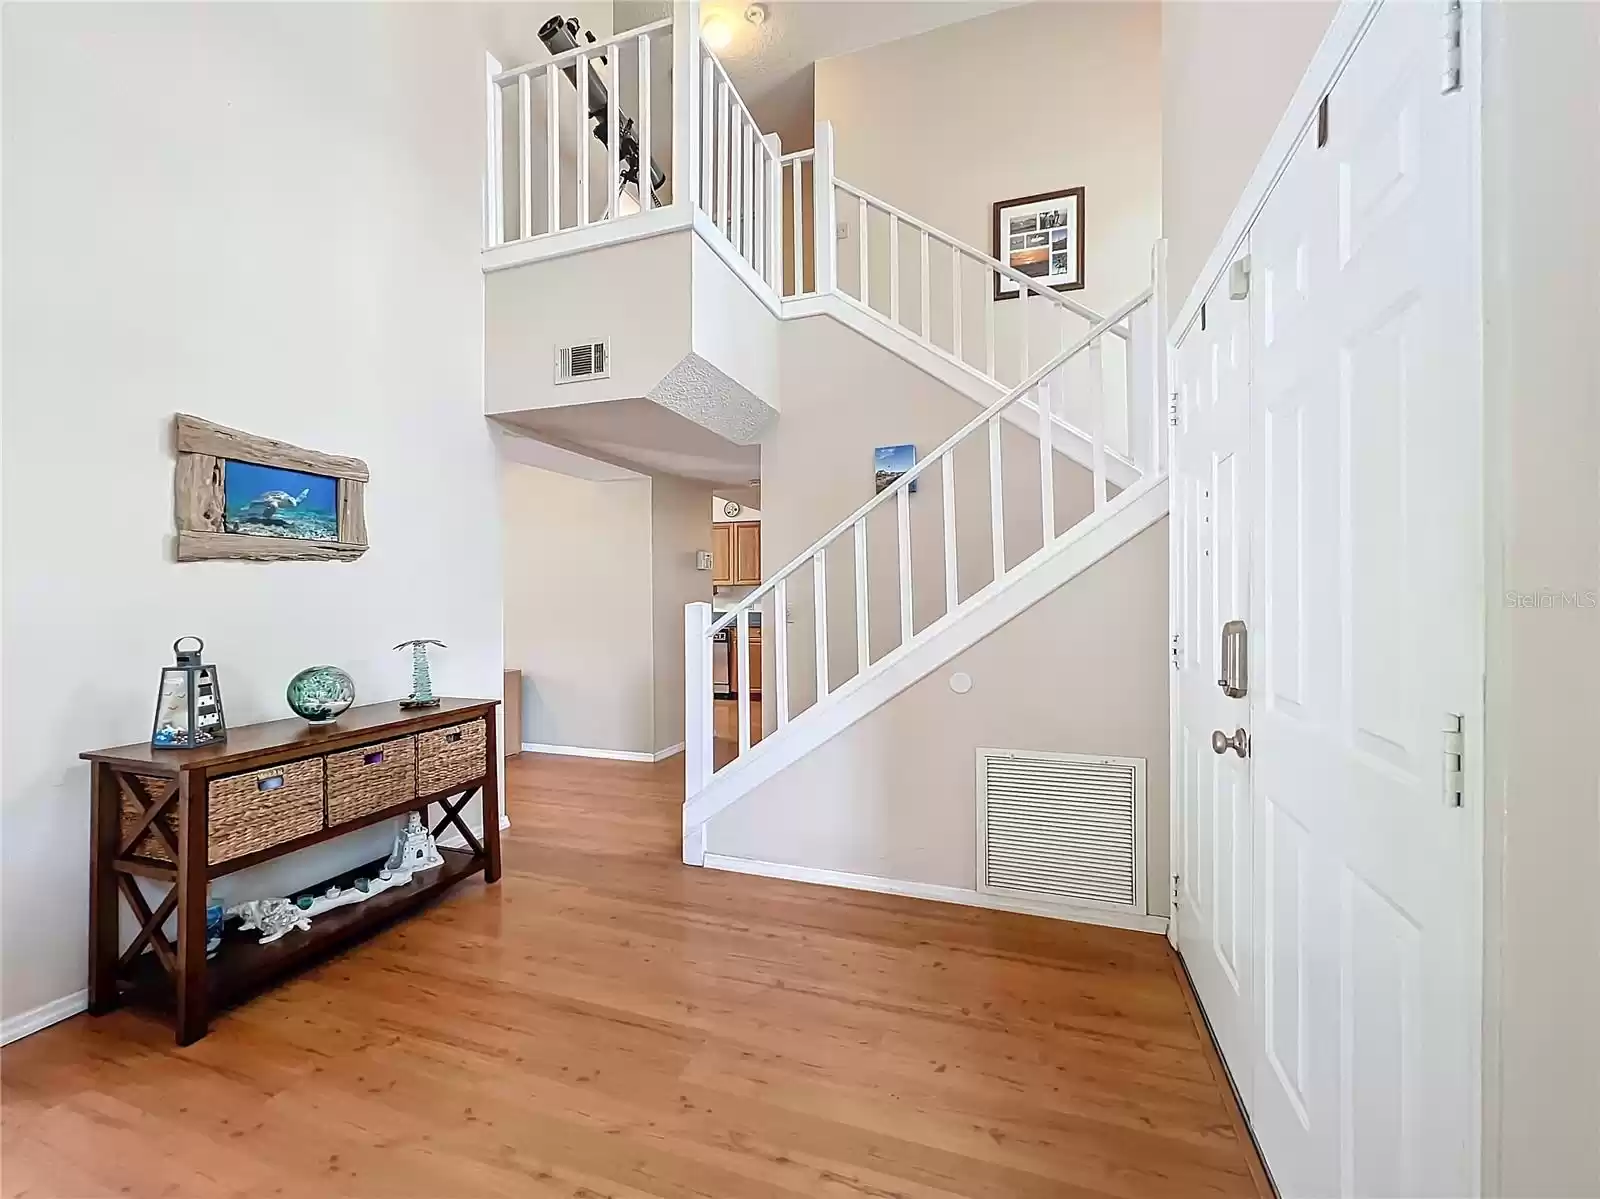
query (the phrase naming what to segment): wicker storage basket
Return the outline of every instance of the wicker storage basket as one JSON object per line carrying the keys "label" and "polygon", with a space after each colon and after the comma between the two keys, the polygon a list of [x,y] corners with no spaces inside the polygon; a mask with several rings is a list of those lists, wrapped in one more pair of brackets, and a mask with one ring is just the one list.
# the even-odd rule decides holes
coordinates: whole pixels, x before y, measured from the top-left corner
{"label": "wicker storage basket", "polygon": [[255,772],[218,779],[208,783],[208,815],[209,861],[212,865],[263,850],[323,829],[325,816],[324,759],[316,758],[288,763]]}
{"label": "wicker storage basket", "polygon": [[[132,856],[169,863],[174,860],[155,833],[147,828],[130,851]],[[129,833],[142,816],[142,808],[123,791],[120,798],[122,837]],[[165,829],[174,847],[179,843],[179,805],[175,800],[158,819]],[[171,780],[150,776],[135,776],[149,799],[153,800],[162,793]]]}
{"label": "wicker storage basket", "polygon": [[416,776],[413,738],[406,737],[327,756],[327,813],[329,826],[346,822],[412,799],[416,794]]}
{"label": "wicker storage basket", "polygon": [[432,795],[486,775],[487,763],[485,726],[483,720],[475,720],[468,723],[416,734],[417,770],[417,794]]}

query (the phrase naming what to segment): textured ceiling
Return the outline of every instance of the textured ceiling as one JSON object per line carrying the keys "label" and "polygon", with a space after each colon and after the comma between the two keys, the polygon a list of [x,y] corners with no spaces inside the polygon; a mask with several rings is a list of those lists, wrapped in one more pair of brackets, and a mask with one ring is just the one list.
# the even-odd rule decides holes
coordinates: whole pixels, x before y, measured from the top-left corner
{"label": "textured ceiling", "polygon": [[[702,19],[719,14],[733,33],[732,43],[717,55],[765,132],[779,132],[786,150],[811,145],[812,67],[817,60],[851,53],[1014,6],[1020,0],[773,0],[765,5],[768,19],[758,27],[744,21],[745,2],[702,0]],[[670,4],[662,0],[616,0],[613,25],[619,31],[670,15]]]}

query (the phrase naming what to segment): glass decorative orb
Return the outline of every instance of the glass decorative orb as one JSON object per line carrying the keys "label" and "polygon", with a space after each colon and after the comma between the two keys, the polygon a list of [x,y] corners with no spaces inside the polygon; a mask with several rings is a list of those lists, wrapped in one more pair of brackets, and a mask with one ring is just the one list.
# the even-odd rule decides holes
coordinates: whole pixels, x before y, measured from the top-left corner
{"label": "glass decorative orb", "polygon": [[313,725],[331,724],[353,704],[355,696],[353,681],[345,671],[330,665],[320,665],[301,670],[289,683],[286,692],[287,702],[293,712]]}

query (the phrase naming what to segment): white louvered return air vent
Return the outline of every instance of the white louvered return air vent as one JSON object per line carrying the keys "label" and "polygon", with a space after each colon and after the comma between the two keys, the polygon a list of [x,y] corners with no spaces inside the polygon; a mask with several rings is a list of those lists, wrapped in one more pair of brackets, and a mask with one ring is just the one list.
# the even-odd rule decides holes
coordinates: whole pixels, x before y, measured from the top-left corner
{"label": "white louvered return air vent", "polygon": [[1145,759],[979,748],[977,755],[978,813],[978,888],[980,892],[1145,912]]}
{"label": "white louvered return air vent", "polygon": [[609,377],[609,363],[608,342],[598,341],[557,348],[556,377],[554,381],[558,384]]}

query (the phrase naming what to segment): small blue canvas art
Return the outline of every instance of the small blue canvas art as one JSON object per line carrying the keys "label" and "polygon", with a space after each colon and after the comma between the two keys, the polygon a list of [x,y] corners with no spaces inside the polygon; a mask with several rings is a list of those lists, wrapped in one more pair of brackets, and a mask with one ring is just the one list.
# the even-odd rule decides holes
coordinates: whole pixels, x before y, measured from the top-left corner
{"label": "small blue canvas art", "polygon": [[[915,445],[910,444],[877,447],[874,451],[875,481],[875,493],[880,493],[894,484],[896,480],[916,463],[917,457]],[[908,486],[908,492],[914,494],[917,489],[917,481],[913,480]]]}
{"label": "small blue canvas art", "polygon": [[224,531],[232,534],[332,541],[338,541],[337,481],[330,477],[230,460],[224,466]]}

